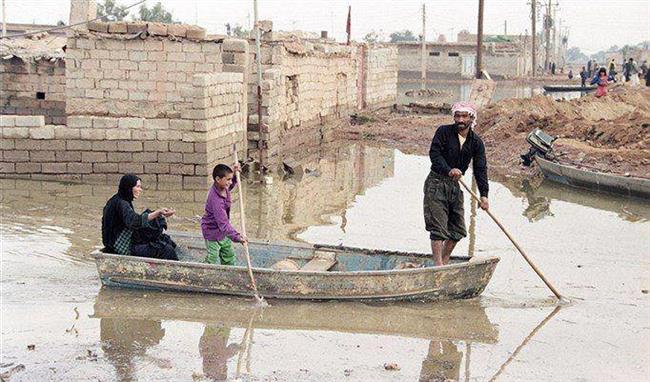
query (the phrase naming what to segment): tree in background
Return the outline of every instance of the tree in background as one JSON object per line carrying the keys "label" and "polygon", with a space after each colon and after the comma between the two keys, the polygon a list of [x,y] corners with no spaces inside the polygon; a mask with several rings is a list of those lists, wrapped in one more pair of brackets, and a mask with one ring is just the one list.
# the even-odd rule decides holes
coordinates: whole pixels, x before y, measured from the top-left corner
{"label": "tree in background", "polygon": [[364,41],[368,43],[376,43],[380,41],[380,37],[378,33],[376,31],[372,31],[372,32],[366,34],[363,38]]}
{"label": "tree in background", "polygon": [[121,5],[117,5],[114,0],[104,0],[104,4],[97,4],[97,15],[102,17],[103,20],[108,21],[122,21],[129,13],[125,6]]}
{"label": "tree in background", "polygon": [[397,31],[390,34],[390,42],[392,43],[399,42],[416,41],[419,39],[409,30],[404,30],[402,31]]}
{"label": "tree in background", "polygon": [[580,64],[585,65],[589,59],[589,57],[581,51],[579,47],[573,47],[567,50],[567,62],[572,63],[576,63]]}
{"label": "tree in background", "polygon": [[144,21],[156,22],[169,23],[174,23],[172,14],[163,7],[159,1],[153,7],[149,9],[144,3],[139,10],[139,18],[135,18],[133,19]]}

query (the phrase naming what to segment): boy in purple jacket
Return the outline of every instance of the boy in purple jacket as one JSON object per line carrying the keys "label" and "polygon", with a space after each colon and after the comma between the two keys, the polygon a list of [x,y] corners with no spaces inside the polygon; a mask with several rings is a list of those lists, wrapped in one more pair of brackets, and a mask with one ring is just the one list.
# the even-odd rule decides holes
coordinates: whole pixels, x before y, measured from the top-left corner
{"label": "boy in purple jacket", "polygon": [[[235,265],[235,254],[232,242],[246,243],[247,239],[235,230],[229,220],[230,216],[231,198],[231,190],[235,187],[237,180],[234,176],[233,169],[221,163],[214,167],[212,175],[214,183],[210,189],[207,198],[205,208],[205,212],[201,220],[202,233],[205,241],[208,254],[205,260],[209,264]],[[235,164],[235,170],[238,170],[238,164]]]}

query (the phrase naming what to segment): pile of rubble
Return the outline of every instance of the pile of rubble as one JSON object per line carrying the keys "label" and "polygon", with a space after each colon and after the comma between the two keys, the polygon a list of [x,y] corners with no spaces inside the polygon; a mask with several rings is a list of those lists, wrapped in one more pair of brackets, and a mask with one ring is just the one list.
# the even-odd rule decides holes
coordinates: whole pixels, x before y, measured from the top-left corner
{"label": "pile of rubble", "polygon": [[484,109],[481,114],[478,131],[485,141],[491,167],[509,173],[516,173],[520,171],[520,160],[519,155],[527,150],[526,135],[537,127],[558,138],[554,145],[554,151],[560,162],[596,171],[624,174],[641,177],[649,177],[650,170],[650,89],[618,85],[611,88],[607,97],[597,98],[592,95],[569,101],[556,101],[544,96],[538,96],[528,99],[517,99],[503,100]]}

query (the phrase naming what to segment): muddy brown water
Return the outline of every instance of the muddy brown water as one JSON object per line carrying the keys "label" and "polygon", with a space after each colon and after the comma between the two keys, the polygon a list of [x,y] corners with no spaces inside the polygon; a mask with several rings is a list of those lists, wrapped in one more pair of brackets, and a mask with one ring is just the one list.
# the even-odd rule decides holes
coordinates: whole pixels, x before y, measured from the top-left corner
{"label": "muddy brown water", "polygon": [[[491,207],[554,284],[572,303],[557,309],[551,295],[487,215],[472,209],[466,194],[466,217],[471,233],[455,249],[460,253],[501,256],[501,261],[486,291],[477,299],[436,304],[414,303],[384,304],[270,301],[271,306],[260,311],[248,299],[220,296],[102,288],[88,253],[99,245],[101,207],[115,191],[116,185],[90,185],[2,179],[0,204],[2,265],[2,372],[8,373],[19,364],[26,368],[12,374],[11,381],[72,380],[204,381],[224,379],[298,381],[372,381],[465,380],[538,381],[645,380],[650,372],[650,303],[647,291],[650,287],[650,203],[575,190],[545,182],[537,189],[519,181],[491,182]],[[250,237],[426,252],[429,246],[421,214],[422,186],[429,168],[428,158],[406,155],[389,148],[348,145],[333,150],[305,167],[310,171],[300,179],[275,180],[269,187],[246,183],[247,223]],[[144,197],[136,202],[136,208],[171,206],[179,211],[169,224],[176,230],[196,230],[206,191],[145,184]],[[400,370],[386,370],[384,364],[396,363]],[[235,209],[232,220],[239,222],[239,212]]]}

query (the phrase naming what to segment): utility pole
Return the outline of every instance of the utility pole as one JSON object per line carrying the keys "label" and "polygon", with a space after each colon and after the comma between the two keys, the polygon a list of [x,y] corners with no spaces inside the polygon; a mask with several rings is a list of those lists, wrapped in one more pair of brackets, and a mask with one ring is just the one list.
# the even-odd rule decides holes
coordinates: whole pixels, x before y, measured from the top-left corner
{"label": "utility pole", "polygon": [[2,0],[2,37],[5,37],[6,35],[6,13],[5,0]]}
{"label": "utility pole", "polygon": [[558,39],[557,32],[557,24],[558,24],[556,16],[557,11],[557,7],[553,7],[555,8],[552,8],[552,18],[553,22],[552,29],[552,53],[551,55],[553,62],[556,62],[557,60]]}
{"label": "utility pole", "polygon": [[531,47],[532,59],[532,77],[536,77],[536,69],[537,65],[536,52],[536,43],[537,45],[536,38],[536,0],[531,0],[531,4],[532,36],[532,43]]}
{"label": "utility pole", "polygon": [[548,0],[546,12],[544,19],[545,37],[545,54],[544,71],[548,70],[550,61],[551,43],[551,29],[553,22],[551,15],[552,11],[551,12],[552,6],[551,0]]}
{"label": "utility pole", "polygon": [[504,36],[507,36],[508,35],[507,30],[507,20],[504,20]]}
{"label": "utility pole", "polygon": [[258,148],[260,168],[260,172],[264,174],[264,148],[266,145],[266,135],[265,137],[266,130],[262,121],[262,94],[261,87],[262,77],[261,54],[261,34],[259,26],[258,13],[257,0],[253,0],[254,4],[254,25],[255,31],[256,53],[257,83],[257,104],[258,126],[259,135]]}
{"label": "utility pole", "polygon": [[482,77],[482,50],[483,42],[482,44],[483,36],[483,20],[484,0],[479,0],[478,21],[477,45],[476,64],[476,78],[479,79]]}
{"label": "utility pole", "polygon": [[348,9],[348,15],[346,25],[347,40],[346,45],[350,45],[351,41],[351,22],[352,24],[351,17],[351,6],[349,6]]}
{"label": "utility pole", "polygon": [[421,50],[421,89],[426,89],[426,30],[426,12],[425,5],[423,2],[422,9],[422,27]]}

